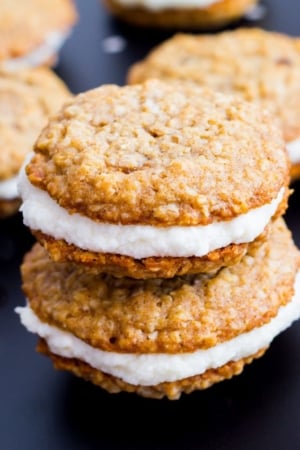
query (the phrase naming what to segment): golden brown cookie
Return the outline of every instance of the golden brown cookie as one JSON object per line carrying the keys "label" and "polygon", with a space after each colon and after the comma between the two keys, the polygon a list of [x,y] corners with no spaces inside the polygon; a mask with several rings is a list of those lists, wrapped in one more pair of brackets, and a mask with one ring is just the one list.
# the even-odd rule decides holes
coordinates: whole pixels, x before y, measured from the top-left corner
{"label": "golden brown cookie", "polygon": [[43,64],[53,64],[56,60],[58,52],[64,41],[70,33],[78,18],[78,14],[73,0],[28,0],[24,1],[16,0],[1,0],[0,5],[0,66],[3,65],[6,69],[13,70],[23,67],[30,67]]}
{"label": "golden brown cookie", "polygon": [[71,93],[62,80],[48,68],[36,68],[14,72],[0,71],[0,145],[2,150],[0,154],[0,216],[7,216],[15,213],[19,205],[19,195],[17,191],[17,176],[27,154],[32,151],[34,142],[41,130],[46,124],[49,116],[57,111],[64,101],[71,98]]}
{"label": "golden brown cookie", "polygon": [[21,267],[23,292],[28,300],[28,306],[18,309],[22,322],[28,330],[39,335],[45,342],[41,344],[40,350],[53,356],[57,367],[65,368],[98,384],[111,392],[125,390],[138,393],[145,396],[179,398],[181,393],[204,388],[223,378],[228,378],[241,371],[245,363],[262,354],[276,336],[300,316],[299,294],[295,295],[295,282],[300,260],[300,255],[283,220],[279,219],[273,222],[268,240],[250,250],[240,263],[220,270],[215,276],[193,275],[170,279],[136,280],[128,278],[117,279],[111,276],[95,274],[81,265],[53,262],[43,248],[38,244],[27,254]]}
{"label": "golden brown cookie", "polygon": [[148,78],[156,77],[162,79],[175,79],[186,80],[224,92],[228,92],[241,95],[244,99],[257,102],[264,108],[268,108],[280,122],[288,148],[289,154],[292,164],[292,177],[297,178],[300,173],[299,167],[300,159],[300,86],[299,82],[300,72],[300,39],[280,33],[254,28],[242,28],[231,31],[227,31],[212,35],[177,34],[153,49],[145,59],[133,65],[129,70],[127,77],[129,84],[138,83]]}
{"label": "golden brown cookie", "polygon": [[158,2],[153,0],[143,1],[138,1],[107,0],[103,0],[103,3],[114,16],[129,24],[142,27],[155,27],[165,29],[174,29],[178,28],[191,29],[216,29],[240,18],[257,3],[257,0],[214,0],[182,1],[182,2],[166,0]]}
{"label": "golden brown cookie", "polygon": [[[207,267],[208,272],[230,263],[230,253],[234,264],[245,253],[245,246],[262,234],[272,217],[280,215],[286,210],[290,169],[282,134],[271,116],[261,109],[235,97],[221,94],[186,83],[151,80],[139,85],[127,86],[106,85],[78,95],[61,109],[50,121],[37,140],[33,156],[21,178],[20,184],[24,221],[48,249],[54,259],[84,262],[120,276],[126,275],[141,278],[197,272]],[[187,262],[173,259],[197,257]]]}

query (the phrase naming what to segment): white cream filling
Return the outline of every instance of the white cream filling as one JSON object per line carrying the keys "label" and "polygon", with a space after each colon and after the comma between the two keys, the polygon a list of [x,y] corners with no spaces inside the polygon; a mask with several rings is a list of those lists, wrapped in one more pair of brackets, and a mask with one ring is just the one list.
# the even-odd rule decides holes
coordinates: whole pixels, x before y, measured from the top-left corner
{"label": "white cream filling", "polygon": [[46,37],[45,42],[33,51],[25,56],[21,57],[12,58],[5,61],[0,65],[6,70],[15,71],[28,67],[33,67],[41,65],[49,60],[54,57],[57,58],[57,53],[63,45],[70,33],[70,30],[64,32],[60,31],[52,32]]}
{"label": "white cream filling", "polygon": [[287,143],[287,150],[289,155],[290,161],[294,164],[300,163],[300,138],[299,138],[295,140]]}
{"label": "white cream filling", "polygon": [[19,190],[23,203],[21,207],[24,224],[33,230],[38,230],[57,239],[61,239],[82,249],[97,252],[115,253],[130,256],[134,258],[142,258],[154,256],[185,257],[205,255],[211,251],[221,248],[233,243],[239,244],[252,241],[262,232],[279,205],[284,193],[283,187],[276,198],[270,203],[252,210],[245,214],[239,216],[230,221],[218,222],[203,226],[192,226],[184,227],[180,226],[162,227],[135,225],[120,225],[101,223],[97,223],[86,217],[76,214],[70,214],[56,203],[46,192],[33,186],[22,168],[20,172],[19,185]]}
{"label": "white cream filling", "polygon": [[52,353],[68,358],[75,358],[83,361],[96,369],[119,378],[131,384],[149,386],[164,382],[179,380],[202,373],[211,368],[217,368],[231,361],[236,361],[254,354],[261,349],[269,345],[276,336],[287,328],[300,317],[300,273],[297,274],[295,285],[295,293],[290,303],[280,308],[277,315],[267,324],[240,335],[228,341],[209,349],[196,351],[192,353],[174,354],[125,354],[102,351],[92,347],[68,332],[63,331],[58,328],[41,322],[29,306],[18,307],[14,310],[20,315],[21,323],[31,332],[36,334],[45,339]]}
{"label": "white cream filling", "polygon": [[19,195],[18,190],[18,176],[16,176],[3,181],[0,181],[0,199],[8,200],[12,200],[18,198]]}
{"label": "white cream filling", "polygon": [[141,7],[145,8],[149,10],[157,11],[165,9],[174,8],[178,9],[197,8],[204,8],[208,7],[213,4],[220,2],[222,0],[184,0],[186,1],[178,0],[117,0],[118,3],[127,7]]}

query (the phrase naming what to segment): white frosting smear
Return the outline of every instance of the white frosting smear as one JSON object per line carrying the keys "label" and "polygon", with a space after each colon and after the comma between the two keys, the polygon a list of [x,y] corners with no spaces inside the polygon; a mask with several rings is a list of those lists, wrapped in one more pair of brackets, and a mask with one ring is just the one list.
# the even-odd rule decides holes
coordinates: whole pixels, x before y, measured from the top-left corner
{"label": "white frosting smear", "polygon": [[30,53],[23,57],[18,57],[9,59],[0,64],[5,70],[12,71],[16,71],[28,67],[33,67],[41,65],[45,63],[53,58],[57,59],[57,53],[63,45],[69,35],[70,31],[61,32],[60,30],[56,32],[51,32],[46,38],[44,43]]}
{"label": "white frosting smear", "polygon": [[287,143],[287,150],[289,155],[290,161],[294,164],[300,163],[300,138],[299,138],[295,140]]}
{"label": "white frosting smear", "polygon": [[297,274],[295,285],[295,293],[290,303],[280,308],[277,315],[267,324],[243,334],[209,349],[196,351],[192,353],[174,354],[125,354],[102,351],[92,347],[71,334],[42,322],[40,320],[29,306],[18,307],[14,310],[20,315],[21,323],[31,332],[36,334],[45,339],[52,353],[68,358],[75,358],[83,361],[96,369],[119,378],[131,384],[149,386],[164,382],[179,380],[202,373],[211,368],[217,368],[231,361],[236,361],[254,354],[261,349],[269,345],[276,336],[287,328],[300,317],[300,273]]}
{"label": "white frosting smear", "polygon": [[149,10],[158,11],[163,9],[174,8],[178,9],[195,8],[204,8],[208,7],[213,4],[220,2],[222,0],[184,0],[186,1],[178,0],[117,0],[118,3],[127,7],[141,7],[145,8]]}
{"label": "white frosting smear", "polygon": [[8,200],[12,200],[18,198],[19,195],[18,190],[18,176],[16,176],[3,181],[0,181],[0,199]]}
{"label": "white frosting smear", "polygon": [[283,187],[276,198],[270,203],[252,210],[245,214],[239,216],[230,221],[218,222],[203,226],[187,226],[158,227],[143,225],[120,225],[101,223],[97,223],[86,217],[76,214],[70,214],[56,203],[46,192],[32,185],[23,170],[20,171],[19,190],[23,203],[21,207],[24,224],[33,230],[38,230],[57,239],[61,239],[82,249],[97,252],[115,253],[130,256],[134,258],[143,258],[153,256],[188,257],[205,255],[211,251],[221,248],[233,243],[239,244],[252,241],[261,234],[276,210],[284,194]]}

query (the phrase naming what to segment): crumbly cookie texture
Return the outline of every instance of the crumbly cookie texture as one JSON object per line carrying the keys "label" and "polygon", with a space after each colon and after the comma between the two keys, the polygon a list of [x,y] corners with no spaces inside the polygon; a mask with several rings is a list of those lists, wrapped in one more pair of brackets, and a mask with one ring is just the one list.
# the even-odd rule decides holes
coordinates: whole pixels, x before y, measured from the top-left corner
{"label": "crumbly cookie texture", "polygon": [[218,220],[229,220],[252,209],[271,202],[276,197],[283,186],[288,186],[290,165],[281,132],[273,118],[266,111],[237,97],[226,95],[188,83],[149,80],[132,86],[105,85],[78,95],[61,109],[48,123],[36,142],[34,156],[26,168],[27,176],[32,184],[44,190],[64,208],[71,213],[77,212],[99,222],[118,224],[144,224],[160,226],[208,224]]}
{"label": "crumbly cookie texture", "polygon": [[65,370],[71,372],[75,375],[93,383],[113,394],[118,393],[123,391],[131,393],[135,393],[143,397],[157,399],[161,399],[165,397],[171,400],[178,400],[182,394],[189,394],[196,390],[201,390],[206,389],[219,382],[240,374],[243,370],[246,364],[250,364],[255,359],[261,357],[265,353],[266,349],[262,349],[254,355],[242,359],[238,361],[232,361],[216,369],[210,369],[202,374],[171,382],[166,382],[153,386],[147,386],[133,385],[123,381],[122,379],[109,375],[93,368],[80,360],[61,357],[50,352],[46,343],[44,340],[39,340],[37,347],[38,352],[50,357],[54,364],[54,367],[59,370]]}
{"label": "crumbly cookie texture", "polygon": [[127,77],[129,84],[140,82],[148,78],[155,77],[163,79],[176,79],[187,80],[225,92],[234,92],[239,94],[247,100],[256,101],[264,107],[268,108],[278,119],[282,127],[286,141],[292,141],[300,137],[300,125],[299,121],[300,109],[300,39],[280,33],[268,31],[257,28],[240,28],[235,30],[227,31],[212,35],[196,35],[180,33],[172,37],[153,49],[145,59],[133,65],[129,70]]}
{"label": "crumbly cookie texture", "polygon": [[0,182],[17,175],[26,155],[31,152],[35,141],[42,128],[45,126],[50,115],[55,113],[61,106],[63,102],[71,99],[71,93],[65,84],[54,72],[47,68],[36,68],[12,73],[4,71],[0,71],[0,146],[2,150],[0,153]]}
{"label": "crumbly cookie texture", "polygon": [[117,0],[103,0],[103,2],[110,12],[123,21],[133,25],[145,27],[156,27],[164,29],[174,29],[178,28],[193,29],[215,29],[236,20],[242,16],[252,7],[257,3],[257,0],[219,0],[209,6],[203,7],[184,7],[184,1],[181,7],[173,7],[157,10],[151,10],[142,6],[129,6],[122,4]]}
{"label": "crumbly cookie texture", "polygon": [[78,16],[75,4],[72,0],[28,0],[24,1],[16,0],[1,0],[0,5],[0,62],[9,59],[26,55],[31,52],[44,43],[45,39],[50,33],[58,31],[67,31],[76,23]]}
{"label": "crumbly cookie texture", "polygon": [[31,307],[40,320],[69,332],[95,348],[110,352],[141,353],[165,353],[169,354],[191,352],[201,349],[207,349],[268,323],[278,312],[279,308],[290,301],[294,293],[294,282],[299,264],[299,252],[294,244],[289,231],[281,218],[273,224],[269,239],[260,245],[250,249],[241,262],[233,266],[221,269],[215,276],[201,275],[193,275],[168,279],[135,280],[130,278],[117,278],[107,275],[100,275],[88,270],[82,265],[67,263],[55,263],[49,258],[45,249],[38,244],[27,254],[21,267],[23,291]]}

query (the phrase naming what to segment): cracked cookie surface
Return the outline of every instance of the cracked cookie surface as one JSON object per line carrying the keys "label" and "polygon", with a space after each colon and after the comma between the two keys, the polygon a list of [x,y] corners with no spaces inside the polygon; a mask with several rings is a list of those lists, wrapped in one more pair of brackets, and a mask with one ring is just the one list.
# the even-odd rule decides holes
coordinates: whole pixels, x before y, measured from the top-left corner
{"label": "cracked cookie surface", "polygon": [[52,118],[37,140],[34,155],[26,168],[28,179],[35,186],[45,191],[62,207],[72,214],[78,213],[95,221],[114,224],[128,224],[151,225],[162,227],[177,225],[183,226],[204,225],[221,220],[226,221],[272,201],[289,181],[289,164],[283,139],[280,131],[268,113],[235,97],[224,95],[186,83],[150,80],[138,85],[128,86],[105,85],[79,95]]}

